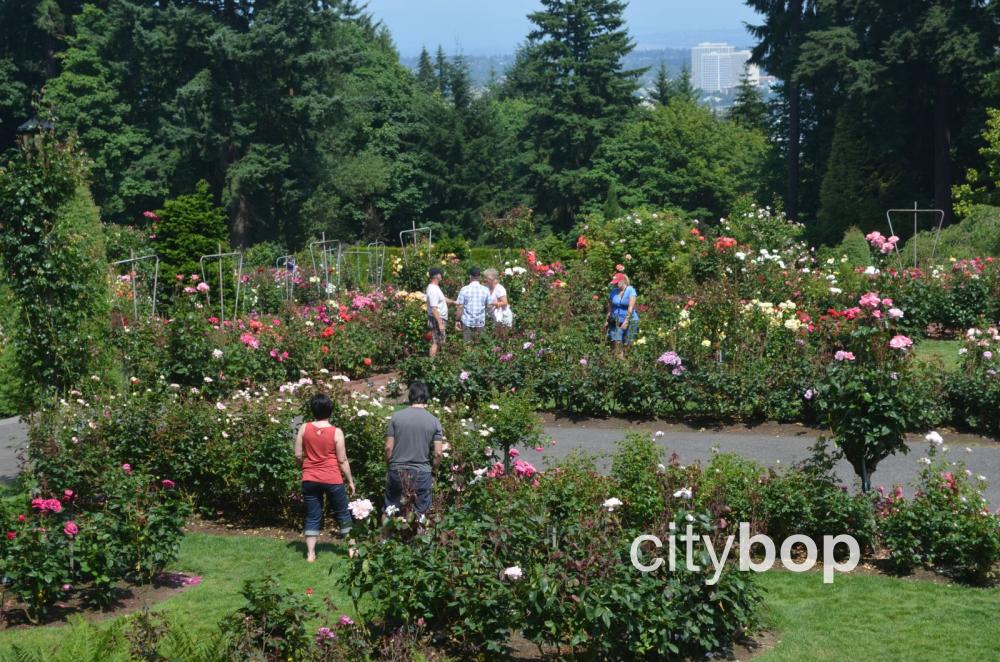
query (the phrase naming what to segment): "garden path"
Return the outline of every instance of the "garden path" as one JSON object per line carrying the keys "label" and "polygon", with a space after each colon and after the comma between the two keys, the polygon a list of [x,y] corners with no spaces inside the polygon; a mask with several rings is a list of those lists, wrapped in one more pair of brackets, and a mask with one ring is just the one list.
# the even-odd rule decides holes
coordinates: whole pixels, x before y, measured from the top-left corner
{"label": "garden path", "polygon": [[[757,461],[767,466],[786,466],[809,457],[809,447],[817,440],[818,431],[802,426],[767,424],[753,428],[735,427],[717,429],[699,429],[682,425],[644,422],[636,423],[624,420],[587,420],[578,422],[545,416],[545,431],[556,443],[541,454],[542,458],[562,458],[574,450],[606,456],[614,451],[615,443],[629,431],[640,431],[652,434],[661,429],[664,434],[656,440],[665,450],[665,458],[676,452],[682,464],[708,461],[715,446],[722,452],[732,452]],[[970,470],[987,478],[988,484],[985,496],[994,508],[1000,507],[1000,443],[980,437],[941,431],[953,460],[964,460]],[[924,454],[927,444],[918,434],[908,441],[910,454],[891,456],[883,461],[873,475],[873,486],[902,484],[908,497],[914,492],[908,485],[917,478],[920,466],[917,461]],[[837,476],[848,485],[855,484],[854,472],[846,461],[840,461],[836,467]],[[530,448],[521,450],[524,459],[544,467],[545,461],[537,462],[540,454]],[[610,460],[606,457],[597,463],[602,472],[610,468]]]}
{"label": "garden path", "polygon": [[[545,416],[545,432],[556,442],[541,454],[542,458],[560,459],[575,450],[606,457],[599,458],[598,465],[602,471],[611,467],[607,457],[613,450],[616,442],[628,431],[654,432],[661,429],[664,433],[657,441],[666,450],[666,456],[676,451],[682,463],[707,462],[715,446],[724,452],[733,452],[770,466],[788,465],[808,457],[810,446],[815,440],[819,432],[802,426],[768,424],[752,428],[734,427],[718,429],[699,429],[682,425],[647,422],[637,423],[621,419],[576,421]],[[982,437],[944,433],[945,439],[955,459],[965,461],[972,472],[986,476],[988,482],[986,496],[993,507],[1000,507],[1000,444]],[[916,479],[919,468],[917,461],[926,446],[918,435],[910,439],[910,454],[890,457],[882,462],[873,476],[873,485],[907,484]],[[18,473],[17,451],[25,445],[26,427],[17,417],[0,420],[0,483],[10,483]],[[839,477],[848,485],[854,484],[854,475],[849,465],[842,460],[836,468]],[[534,449],[520,449],[525,459],[544,466],[545,462]]]}

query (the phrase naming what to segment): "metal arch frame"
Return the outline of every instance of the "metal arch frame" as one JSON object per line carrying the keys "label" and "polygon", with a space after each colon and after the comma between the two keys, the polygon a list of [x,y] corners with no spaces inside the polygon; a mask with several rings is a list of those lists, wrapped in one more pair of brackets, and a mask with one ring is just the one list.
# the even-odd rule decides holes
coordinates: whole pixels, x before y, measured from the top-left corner
{"label": "metal arch frame", "polygon": [[[151,317],[156,317],[158,282],[160,267],[160,258],[155,254],[138,257],[133,257],[126,259],[112,262],[111,266],[116,267],[120,265],[140,262],[151,259],[155,260],[154,265],[153,287],[151,295],[152,306]],[[133,297],[134,320],[138,320],[139,316],[138,311],[138,300],[136,283],[136,279],[131,274],[130,268],[130,280]],[[134,251],[129,252],[134,255]]]}
{"label": "metal arch frame", "polygon": [[[298,265],[293,254],[288,254],[277,257],[275,261],[275,269],[281,271],[285,284],[285,297],[287,301],[293,299],[294,285],[294,280],[292,277],[298,269]],[[288,269],[289,265],[291,265],[291,269]]]}
{"label": "metal arch frame", "polygon": [[426,233],[429,249],[433,248],[433,231],[431,227],[427,226],[417,228],[414,222],[412,229],[399,232],[401,246],[405,260],[407,253],[407,243],[405,238],[408,234],[412,236],[412,243],[414,247],[418,247],[418,238],[422,233]]}
{"label": "metal arch frame", "polygon": [[360,259],[363,255],[366,261],[366,270],[370,279],[370,271],[371,255],[368,248],[357,245],[352,245],[341,251],[341,266],[349,268],[353,263],[355,280],[354,286],[360,289],[362,281],[362,273]]}
{"label": "metal arch frame", "polygon": [[[919,209],[915,201],[913,209],[890,209],[885,212],[891,235],[895,235],[891,217],[893,213],[912,213],[914,226],[913,238],[913,248],[914,268],[918,267],[918,260],[917,243],[916,239],[918,231],[918,215],[922,213],[925,214],[938,214],[938,222],[936,228],[935,237],[932,249],[931,257],[932,261],[936,255],[936,250],[945,217],[945,212],[940,209]],[[895,252],[902,262],[902,257],[897,243],[895,247]]]}
{"label": "metal arch frame", "polygon": [[[224,283],[223,260],[228,257],[233,257],[238,259],[235,277],[235,295],[233,320],[238,317],[239,297],[242,283],[243,261],[243,254],[240,250],[235,252],[220,253],[204,255],[200,258],[199,263],[203,282],[207,282],[207,277],[205,269],[205,263],[209,260],[218,260],[219,272],[220,316],[225,321]],[[210,306],[210,292],[206,292],[206,304]]]}
{"label": "metal arch frame", "polygon": [[[323,267],[322,271],[323,275],[317,283],[318,294],[323,295],[329,288],[329,261],[328,256],[333,250],[327,246],[336,246],[336,253],[335,268],[337,275],[337,284],[339,287],[341,261],[342,257],[342,244],[340,240],[326,239],[323,232],[322,239],[309,242],[308,246],[314,272],[318,272],[321,265]],[[320,248],[320,265],[317,264],[315,250],[317,246]]]}
{"label": "metal arch frame", "polygon": [[[387,246],[382,240],[368,243],[367,248],[370,254],[369,259],[369,280],[374,282],[375,286],[381,288],[384,278],[384,264],[387,251]],[[371,257],[374,257],[374,261],[372,261]]]}

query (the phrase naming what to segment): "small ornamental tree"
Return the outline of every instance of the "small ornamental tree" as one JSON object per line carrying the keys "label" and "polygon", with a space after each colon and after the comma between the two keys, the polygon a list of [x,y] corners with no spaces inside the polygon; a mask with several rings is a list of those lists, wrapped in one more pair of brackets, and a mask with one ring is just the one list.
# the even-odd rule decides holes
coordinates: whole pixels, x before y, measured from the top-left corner
{"label": "small ornamental tree", "polygon": [[214,203],[206,181],[199,181],[194,192],[165,202],[163,209],[156,212],[159,220],[156,244],[157,252],[164,264],[164,274],[176,273],[193,274],[199,272],[199,260],[204,255],[218,253],[220,244],[225,248],[228,243],[228,233],[224,211]]}
{"label": "small ornamental tree", "polygon": [[827,364],[815,389],[816,404],[822,420],[828,425],[836,442],[860,479],[864,493],[871,490],[871,475],[882,460],[897,452],[907,452],[906,431],[930,427],[934,413],[934,405],[925,377],[915,369],[912,354],[912,340],[896,331],[896,323],[905,315],[891,299],[879,297],[878,293],[868,292],[860,298],[859,305],[842,310],[831,309],[821,321],[820,332],[828,335]]}
{"label": "small ornamental tree", "polygon": [[17,317],[11,337],[21,384],[18,407],[23,412],[33,410],[50,392],[63,393],[87,376],[100,373],[107,365],[110,296],[106,276],[107,263],[99,213],[85,182],[86,166],[71,141],[61,145],[51,133],[41,133],[12,153],[0,172],[0,240],[5,276],[16,301]]}

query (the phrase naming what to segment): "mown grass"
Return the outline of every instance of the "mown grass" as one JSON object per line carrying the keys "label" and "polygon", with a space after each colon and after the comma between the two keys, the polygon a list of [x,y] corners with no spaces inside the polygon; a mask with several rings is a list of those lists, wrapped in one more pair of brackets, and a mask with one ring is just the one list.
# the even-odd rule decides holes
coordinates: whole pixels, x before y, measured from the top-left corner
{"label": "mown grass", "polygon": [[[821,573],[773,572],[757,576],[766,593],[765,621],[778,640],[775,647],[759,655],[761,661],[890,659],[920,661],[1000,659],[1000,629],[995,626],[1000,609],[1000,589],[982,589],[878,576],[837,576],[833,585],[823,585]],[[244,604],[239,592],[244,581],[271,572],[283,585],[303,594],[311,587],[317,602],[328,596],[346,613],[355,615],[345,593],[336,585],[346,568],[344,547],[340,545],[322,544],[316,565],[305,564],[300,541],[247,536],[187,535],[174,569],[203,576],[203,582],[161,603],[156,609],[194,637],[213,637],[220,620]],[[67,644],[68,627],[55,626],[0,632],[0,659],[8,659],[14,644],[40,654],[44,659]]]}
{"label": "mown grass", "polygon": [[926,339],[921,341],[916,345],[914,357],[917,361],[943,370],[947,372],[955,372],[959,364],[959,356],[958,352],[962,345],[961,340],[936,340]]}
{"label": "mown grass", "polygon": [[[304,544],[301,538],[289,540],[249,536],[224,536],[204,534],[190,534],[184,537],[179,558],[170,569],[204,577],[202,583],[187,589],[156,607],[171,623],[184,628],[195,637],[209,637],[215,634],[219,621],[245,604],[240,592],[246,580],[259,578],[270,572],[283,586],[305,595],[307,588],[313,588],[312,598],[320,607],[324,597],[329,597],[345,614],[355,615],[348,596],[337,584],[345,569],[346,547],[320,541],[316,564],[307,564],[304,559]],[[30,629],[16,629],[0,632],[0,659],[5,659],[13,645],[44,651],[56,650],[65,637],[66,627],[50,626]]]}
{"label": "mown grass", "polygon": [[995,625],[1000,608],[1000,589],[983,589],[880,576],[837,576],[833,585],[823,585],[819,573],[772,572],[759,576],[766,591],[767,619],[778,637],[778,645],[758,658],[763,662],[810,660],[905,660],[909,662],[955,660],[1000,660],[1000,629]]}

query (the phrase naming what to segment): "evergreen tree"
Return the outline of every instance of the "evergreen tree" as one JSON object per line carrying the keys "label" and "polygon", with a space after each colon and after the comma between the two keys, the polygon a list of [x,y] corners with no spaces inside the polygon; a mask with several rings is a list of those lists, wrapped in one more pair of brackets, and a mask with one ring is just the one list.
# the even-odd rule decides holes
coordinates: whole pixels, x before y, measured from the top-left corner
{"label": "evergreen tree", "polygon": [[891,187],[891,182],[884,179],[882,174],[884,170],[870,147],[870,141],[864,130],[864,119],[859,111],[846,105],[838,112],[834,136],[820,192],[820,205],[817,222],[809,226],[809,234],[815,243],[833,244],[840,241],[849,227],[856,226],[867,232],[883,225],[885,210],[889,204],[887,193]]}
{"label": "evergreen tree", "polygon": [[800,196],[801,114],[802,94],[799,81],[793,76],[802,42],[811,25],[811,19],[814,15],[815,0],[744,0],[746,4],[765,18],[762,24],[748,26],[749,31],[759,40],[752,52],[751,61],[764,67],[767,71],[780,78],[784,83],[781,89],[785,99],[786,115],[784,125],[786,132],[781,138],[785,146],[786,168],[785,212],[791,220],[798,220]]}
{"label": "evergreen tree", "polygon": [[519,74],[520,92],[533,103],[523,137],[533,162],[529,168],[528,181],[533,190],[536,211],[559,229],[571,227],[583,202],[603,193],[589,175],[593,155],[604,139],[613,134],[636,106],[637,80],[642,71],[624,71],[621,60],[634,46],[624,26],[624,2],[616,0],[542,0],[543,9],[528,15],[535,27],[530,34],[522,70]]}
{"label": "evergreen tree", "polygon": [[623,211],[619,203],[616,184],[613,181],[609,186],[607,196],[603,208],[603,215],[606,220],[617,219],[623,215]]}
{"label": "evergreen tree", "polygon": [[429,54],[426,48],[422,48],[418,61],[418,65],[416,78],[421,89],[426,92],[432,92],[438,85],[435,69]]}
{"label": "evergreen tree", "polygon": [[667,67],[665,63],[661,62],[653,83],[652,99],[661,105],[667,105],[672,95],[672,85],[668,75]]}
{"label": "evergreen tree", "polygon": [[68,38],[69,48],[58,55],[63,71],[46,85],[45,102],[52,105],[58,117],[57,129],[62,136],[78,133],[80,146],[88,152],[94,162],[91,172],[94,196],[106,219],[127,222],[144,203],[151,204],[163,190],[157,183],[146,179],[133,167],[149,146],[149,138],[146,132],[127,123],[131,108],[120,96],[121,83],[105,63],[98,50],[101,42],[111,27],[103,11],[90,4],[75,19],[76,35]]}
{"label": "evergreen tree", "polygon": [[767,125],[768,113],[768,108],[759,90],[751,81],[745,73],[741,78],[733,105],[729,112],[729,117],[734,121],[743,126],[764,131]]}
{"label": "evergreen tree", "polygon": [[675,98],[693,103],[697,103],[700,99],[700,95],[697,89],[693,86],[689,69],[685,64],[680,74],[675,80],[671,81],[670,90],[671,88],[670,96]]}
{"label": "evergreen tree", "polygon": [[435,59],[435,67],[439,91],[442,97],[447,96],[448,90],[448,86],[450,79],[450,70],[448,60],[442,46],[439,44]]}
{"label": "evergreen tree", "polygon": [[448,73],[449,77],[448,84],[451,99],[454,106],[459,113],[464,113],[468,108],[472,99],[471,77],[467,60],[460,55],[454,57],[450,63]]}

